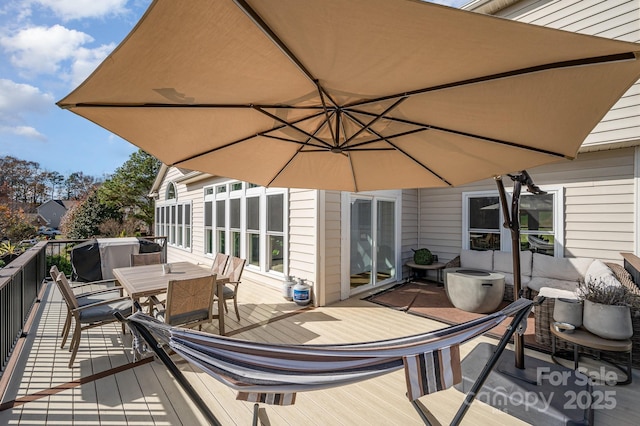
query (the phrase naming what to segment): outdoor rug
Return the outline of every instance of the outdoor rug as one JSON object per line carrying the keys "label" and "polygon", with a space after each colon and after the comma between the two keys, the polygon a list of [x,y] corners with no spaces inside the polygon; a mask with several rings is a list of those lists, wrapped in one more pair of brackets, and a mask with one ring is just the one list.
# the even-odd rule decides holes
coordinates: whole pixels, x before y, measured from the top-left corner
{"label": "outdoor rug", "polygon": [[[472,313],[455,308],[448,300],[444,288],[434,283],[414,282],[400,284],[384,291],[367,297],[365,300],[415,315],[431,319],[451,325],[469,321],[483,316],[483,314]],[[535,340],[534,317],[532,312],[527,321],[527,328],[525,334],[525,347],[546,352],[548,348],[541,347]],[[498,339],[506,332],[506,326],[511,323],[511,317],[485,334]],[[509,302],[504,302],[500,307],[506,306]]]}

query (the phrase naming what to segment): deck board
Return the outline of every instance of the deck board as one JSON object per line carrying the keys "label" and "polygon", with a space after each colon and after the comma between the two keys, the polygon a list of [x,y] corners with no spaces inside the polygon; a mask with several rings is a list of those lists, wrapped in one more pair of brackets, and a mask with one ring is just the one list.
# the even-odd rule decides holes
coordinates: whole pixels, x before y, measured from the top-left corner
{"label": "deck board", "polygon": [[[55,394],[0,412],[0,425],[191,425],[206,424],[204,417],[162,364],[156,361],[91,382],[72,387]],[[238,338],[263,342],[320,344],[376,340],[414,334],[443,327],[441,323],[370,303],[355,297],[331,306],[301,311],[301,307],[283,299],[279,290],[247,280],[242,285],[239,297],[241,320],[237,321],[231,304],[225,323],[227,332]],[[4,401],[29,395],[132,362],[131,334],[122,335],[118,323],[84,332],[74,369],[66,368],[70,355],[67,349],[60,349],[59,331],[64,320],[64,307],[57,289],[50,287],[43,299],[37,331],[31,337]],[[370,380],[329,390],[298,393],[295,406],[281,407],[261,406],[261,412],[271,425],[386,425],[390,424],[421,425],[421,420],[407,399],[403,372],[399,371]],[[250,425],[253,415],[253,404],[236,400],[234,391],[185,362],[178,362],[179,367],[223,425]],[[640,398],[640,371],[634,370],[634,384],[629,386],[605,387],[601,391],[614,392],[616,409],[595,411],[596,423],[600,425],[635,424],[639,412],[637,402]],[[453,388],[419,399],[437,423],[449,423],[465,397]],[[463,424],[494,426],[498,424],[512,425],[527,424],[476,400],[471,407]],[[461,346],[461,356],[465,356],[480,342],[497,342],[492,338],[481,337]],[[207,332],[217,332],[217,321],[204,327]],[[528,350],[526,354],[549,360],[547,355]]]}

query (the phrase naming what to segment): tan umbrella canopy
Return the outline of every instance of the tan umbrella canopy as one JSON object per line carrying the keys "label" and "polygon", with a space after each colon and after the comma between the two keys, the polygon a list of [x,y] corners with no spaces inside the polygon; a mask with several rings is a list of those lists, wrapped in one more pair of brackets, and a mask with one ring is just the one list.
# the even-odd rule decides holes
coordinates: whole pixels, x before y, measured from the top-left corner
{"label": "tan umbrella canopy", "polygon": [[183,2],[156,0],[132,32],[84,83],[57,104],[86,118],[138,146],[164,163],[268,186],[334,189],[351,191],[446,186],[462,184],[575,156],[585,137],[640,75],[639,45],[550,29],[412,0],[198,0]]}

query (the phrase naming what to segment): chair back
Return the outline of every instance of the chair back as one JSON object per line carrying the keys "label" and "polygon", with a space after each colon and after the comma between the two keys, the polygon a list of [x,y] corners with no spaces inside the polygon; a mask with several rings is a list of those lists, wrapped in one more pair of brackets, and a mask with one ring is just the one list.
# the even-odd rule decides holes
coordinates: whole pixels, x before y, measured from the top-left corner
{"label": "chair back", "polygon": [[229,282],[234,283],[239,283],[241,278],[246,260],[234,256],[229,259],[229,265],[225,273],[229,278]]}
{"label": "chair back", "polygon": [[59,273],[56,279],[56,282],[61,293],[64,299],[70,310],[79,308],[78,302],[70,285],[66,277],[63,273]]}
{"label": "chair back", "polygon": [[228,262],[230,256],[226,254],[220,253],[216,253],[213,262],[211,269],[211,273],[219,275],[223,275]]}
{"label": "chair back", "polygon": [[57,267],[57,265],[52,265],[50,269],[50,276],[52,279],[55,283],[60,272],[59,271]]}
{"label": "chair back", "polygon": [[165,323],[172,325],[199,323],[213,320],[213,307],[214,291],[216,283],[216,275],[205,276],[205,277],[176,280],[169,281],[167,288],[167,293],[165,317]]}
{"label": "chair back", "polygon": [[131,254],[131,266],[141,266],[155,264],[162,264],[162,252],[153,252],[151,253]]}

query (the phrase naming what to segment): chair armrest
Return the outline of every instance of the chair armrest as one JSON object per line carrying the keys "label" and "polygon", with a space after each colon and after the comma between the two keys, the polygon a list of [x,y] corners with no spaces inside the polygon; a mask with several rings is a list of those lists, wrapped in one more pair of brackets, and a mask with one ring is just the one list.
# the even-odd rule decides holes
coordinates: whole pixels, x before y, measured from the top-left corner
{"label": "chair armrest", "polygon": [[80,296],[84,297],[85,296],[89,296],[99,294],[112,292],[117,291],[120,293],[120,296],[123,296],[124,287],[111,287],[111,288],[107,288],[99,290],[91,291],[80,293],[75,294],[75,296],[79,297]]}
{"label": "chair armrest", "polygon": [[108,280],[102,280],[87,282],[70,282],[71,288],[75,290],[86,286],[95,285],[99,285],[114,284],[114,288],[115,286],[116,280],[112,279]]}
{"label": "chair armrest", "polygon": [[164,309],[165,307],[163,303],[154,295],[149,297],[149,303],[150,307],[151,305],[163,308]]}
{"label": "chair armrest", "polygon": [[123,296],[125,297],[120,297],[102,301],[87,305],[71,310],[72,313],[79,312],[94,307],[104,305],[124,300],[129,300],[131,299],[127,296]]}

